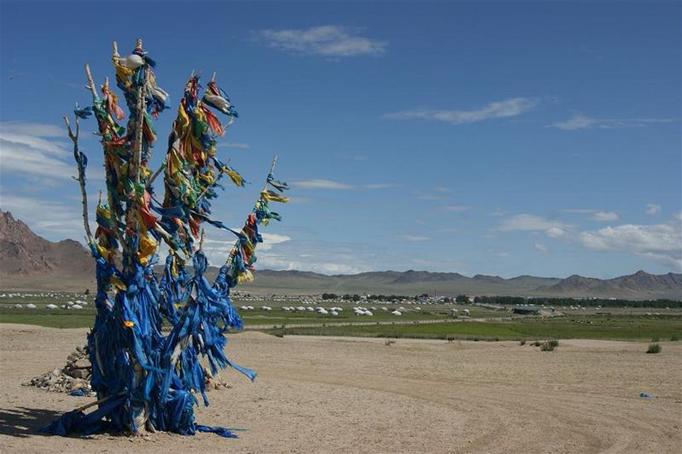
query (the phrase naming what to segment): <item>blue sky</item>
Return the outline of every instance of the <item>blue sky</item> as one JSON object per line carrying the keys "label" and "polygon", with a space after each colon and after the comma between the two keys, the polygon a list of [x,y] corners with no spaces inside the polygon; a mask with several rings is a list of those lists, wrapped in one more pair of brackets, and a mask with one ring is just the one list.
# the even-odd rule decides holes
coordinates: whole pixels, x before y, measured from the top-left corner
{"label": "blue sky", "polygon": [[[642,269],[657,273],[682,270],[681,31],[679,2],[478,2],[278,3],[137,2],[133,13],[132,3],[4,2],[0,3],[0,208],[11,211],[48,239],[81,238],[78,189],[61,118],[77,102],[88,104],[82,67],[89,63],[98,82],[113,74],[110,62],[111,40],[117,40],[122,51],[131,50],[138,35],[157,62],[157,81],[177,101],[190,71],[217,72],[219,82],[230,94],[241,116],[224,138],[219,152],[254,183],[243,189],[228,188],[216,206],[216,216],[237,227],[251,207],[273,154],[279,154],[278,176],[292,184],[292,202],[281,209],[285,222],[270,226],[259,259],[260,268],[312,270],[327,273],[418,269],[476,274],[613,277]],[[102,187],[101,154],[91,120],[83,123],[83,147],[90,159],[90,194]],[[163,160],[164,143],[175,109],[161,113],[154,164]],[[207,245],[216,264],[225,253],[230,237],[211,231]]]}

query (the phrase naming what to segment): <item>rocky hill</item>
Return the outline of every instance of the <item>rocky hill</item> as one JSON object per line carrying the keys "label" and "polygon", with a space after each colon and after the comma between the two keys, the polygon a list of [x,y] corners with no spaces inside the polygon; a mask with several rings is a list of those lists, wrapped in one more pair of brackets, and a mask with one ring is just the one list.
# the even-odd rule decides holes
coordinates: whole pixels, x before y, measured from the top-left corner
{"label": "rocky hill", "polygon": [[51,242],[37,235],[22,221],[14,218],[11,213],[0,211],[0,286],[6,289],[20,289],[24,288],[45,289],[82,289],[90,286],[94,275],[94,263],[88,251],[79,243],[69,239],[56,242]]}
{"label": "rocky hill", "polygon": [[[273,293],[304,294],[335,293],[375,293],[405,295],[414,295],[423,293],[453,296],[460,294],[477,295],[625,298],[630,299],[651,299],[666,298],[682,300],[682,274],[671,273],[655,275],[640,271],[630,275],[607,279],[599,279],[574,275],[564,279],[553,277],[539,277],[524,275],[507,279],[498,276],[480,275],[469,277],[456,273],[416,271],[378,271],[347,275],[325,275],[312,272],[259,270],[253,283],[240,287],[242,291],[264,294]],[[71,240],[51,242],[33,233],[27,225],[7,212],[0,211],[0,289],[30,289],[71,290],[94,289],[94,262],[85,248],[78,242]],[[216,270],[212,269],[207,275],[212,276]]]}

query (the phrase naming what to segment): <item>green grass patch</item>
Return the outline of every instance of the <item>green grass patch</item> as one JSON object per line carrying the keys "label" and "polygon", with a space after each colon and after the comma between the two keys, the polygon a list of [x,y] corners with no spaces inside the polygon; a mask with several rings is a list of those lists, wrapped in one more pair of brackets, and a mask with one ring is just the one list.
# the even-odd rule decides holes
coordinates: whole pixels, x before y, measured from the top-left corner
{"label": "green grass patch", "polygon": [[[629,340],[648,340],[655,337],[668,338],[682,331],[682,316],[641,317],[637,316],[608,317],[595,315],[574,318],[536,319],[525,319],[509,321],[479,322],[461,322],[430,324],[354,326],[338,326],[287,328],[279,331],[286,335],[321,335],[371,337],[446,339],[451,337],[466,340],[491,340],[552,339],[566,339],[575,338]],[[274,330],[264,330],[269,333]]]}
{"label": "green grass patch", "polygon": [[84,328],[93,326],[95,317],[94,313],[74,313],[74,311],[56,310],[49,313],[10,313],[4,312],[0,313],[0,323],[9,323],[35,325],[56,328]]}

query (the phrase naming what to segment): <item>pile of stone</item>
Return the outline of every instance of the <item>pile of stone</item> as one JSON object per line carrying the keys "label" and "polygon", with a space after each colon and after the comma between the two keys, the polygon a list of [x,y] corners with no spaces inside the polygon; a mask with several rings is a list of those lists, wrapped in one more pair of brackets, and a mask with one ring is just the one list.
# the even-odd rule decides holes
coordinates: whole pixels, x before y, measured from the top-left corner
{"label": "pile of stone", "polygon": [[[33,386],[48,391],[66,393],[83,396],[96,396],[90,386],[91,363],[88,356],[87,347],[77,347],[75,351],[68,356],[65,367],[61,369],[57,368],[52,371],[33,378],[28,382],[24,383],[24,386]],[[231,385],[223,380],[218,376],[213,376],[205,366],[206,380],[206,390],[230,389]]]}
{"label": "pile of stone", "polygon": [[66,365],[62,368],[56,368],[54,370],[33,378],[28,382],[24,383],[25,386],[33,386],[47,391],[54,392],[69,393],[84,396],[92,396],[96,394],[91,390],[89,381],[91,372],[91,365],[88,356],[87,347],[79,347],[67,357]]}

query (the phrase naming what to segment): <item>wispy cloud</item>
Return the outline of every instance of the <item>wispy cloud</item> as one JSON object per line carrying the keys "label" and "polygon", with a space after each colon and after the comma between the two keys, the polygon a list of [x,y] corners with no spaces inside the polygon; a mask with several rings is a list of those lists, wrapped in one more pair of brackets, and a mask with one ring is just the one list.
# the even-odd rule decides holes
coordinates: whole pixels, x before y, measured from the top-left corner
{"label": "wispy cloud", "polygon": [[1,168],[3,172],[11,171],[22,174],[30,174],[59,179],[70,179],[75,173],[75,165],[69,162],[70,151],[53,138],[58,137],[64,137],[64,131],[52,125],[20,123],[0,123],[0,156]]}
{"label": "wispy cloud", "polygon": [[[25,222],[36,233],[54,241],[69,238],[78,240],[84,236],[84,229],[80,209],[80,203],[76,202],[69,204],[52,201],[39,197],[31,197],[8,195],[3,187],[0,191],[0,208],[6,211],[10,211],[14,216]],[[91,220],[91,228],[95,227]]]}
{"label": "wispy cloud", "polygon": [[538,101],[532,98],[517,97],[500,101],[492,102],[480,108],[468,110],[427,110],[423,109],[409,110],[385,114],[383,118],[402,120],[420,119],[425,120],[432,120],[444,122],[455,125],[479,122],[494,119],[515,117],[523,114],[533,109],[537,105]]}
{"label": "wispy cloud", "polygon": [[64,128],[49,124],[12,121],[5,122],[0,122],[0,131],[4,131],[6,132],[24,136],[50,138],[66,138],[66,129]]}
{"label": "wispy cloud", "polygon": [[534,243],[534,248],[538,251],[543,253],[547,253],[548,251],[548,249],[544,244],[535,242],[537,243]]}
{"label": "wispy cloud", "polygon": [[311,179],[307,180],[302,180],[294,181],[290,184],[295,188],[310,189],[315,189],[338,190],[350,190],[356,188],[352,185],[343,183],[332,180],[322,179]]}
{"label": "wispy cloud", "polygon": [[605,118],[595,118],[580,114],[577,114],[567,120],[556,122],[546,126],[564,130],[599,129],[611,129],[631,127],[641,127],[653,124],[667,123],[671,123],[676,120],[672,118],[627,118],[623,119]]}
{"label": "wispy cloud", "polygon": [[406,234],[405,235],[401,235],[400,238],[406,241],[413,242],[418,242],[429,241],[430,237],[420,235],[416,235]]}
{"label": "wispy cloud", "polygon": [[419,191],[415,191],[415,198],[419,200],[446,200],[450,198],[451,197],[447,194],[443,193],[431,193]]}
{"label": "wispy cloud", "polygon": [[444,210],[450,212],[462,212],[467,211],[471,208],[470,207],[461,205],[448,205],[443,207]]}
{"label": "wispy cloud", "polygon": [[307,180],[302,180],[294,181],[290,184],[295,188],[306,189],[341,190],[352,190],[365,189],[369,190],[386,189],[394,186],[393,184],[385,183],[373,183],[360,185],[356,185],[325,179],[311,179]]}
{"label": "wispy cloud", "polygon": [[646,205],[646,214],[651,215],[653,215],[652,216],[657,214],[661,211],[662,207],[660,205],[652,203],[650,203]]}
{"label": "wispy cloud", "polygon": [[618,214],[614,212],[597,211],[592,214],[591,218],[594,220],[601,222],[607,222],[614,221],[619,219],[619,215]]}
{"label": "wispy cloud", "polygon": [[389,183],[374,183],[372,184],[367,184],[362,186],[362,188],[373,190],[376,189],[387,189],[393,187],[394,187],[394,185]]}
{"label": "wispy cloud", "polygon": [[307,240],[298,239],[279,243],[271,250],[257,250],[258,260],[256,264],[259,269],[293,270],[310,271],[326,274],[351,274],[376,269],[368,264],[368,260],[373,261],[372,254],[364,244],[359,247],[357,243],[345,243],[332,241]]}
{"label": "wispy cloud", "polygon": [[652,259],[682,271],[682,225],[674,222],[669,224],[639,225],[628,224],[612,227],[607,227],[594,231],[581,232],[579,239],[586,248],[599,251],[615,251],[628,253]]}
{"label": "wispy cloud", "polygon": [[610,211],[606,211],[594,209],[578,208],[573,209],[565,209],[561,211],[568,213],[585,214],[589,214],[591,219],[595,221],[602,222],[607,222],[614,221],[619,219],[619,214],[615,212]]}
{"label": "wispy cloud", "polygon": [[[221,232],[211,239],[204,239],[203,249],[209,261],[213,265],[220,265],[225,261],[235,242],[234,236],[226,236]],[[262,232],[260,233],[264,241],[257,246],[257,254],[260,256],[262,252],[272,250],[273,246],[281,244],[292,240],[291,236]]]}
{"label": "wispy cloud", "polygon": [[255,35],[268,46],[299,54],[316,55],[328,57],[346,57],[372,55],[382,55],[388,46],[386,42],[359,35],[360,30],[334,25],[324,25],[305,29],[261,30]]}
{"label": "wispy cloud", "polygon": [[571,226],[560,221],[547,219],[539,216],[528,214],[519,214],[504,220],[497,229],[501,231],[542,231],[548,236],[554,238],[558,238],[566,235],[571,228]]}
{"label": "wispy cloud", "polygon": [[238,143],[228,142],[226,143],[220,143],[218,144],[218,148],[224,148],[243,149],[249,149],[251,148],[249,144],[247,143]]}

